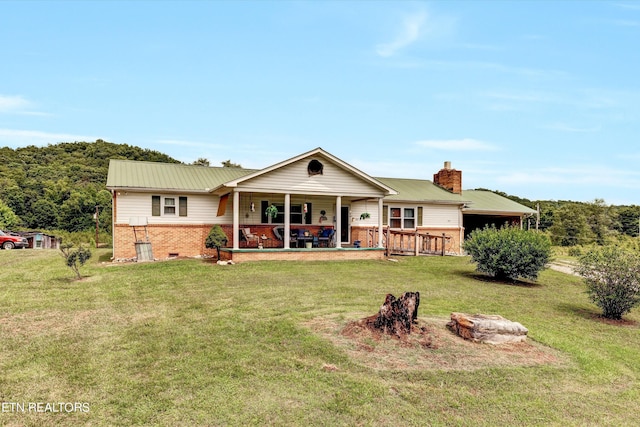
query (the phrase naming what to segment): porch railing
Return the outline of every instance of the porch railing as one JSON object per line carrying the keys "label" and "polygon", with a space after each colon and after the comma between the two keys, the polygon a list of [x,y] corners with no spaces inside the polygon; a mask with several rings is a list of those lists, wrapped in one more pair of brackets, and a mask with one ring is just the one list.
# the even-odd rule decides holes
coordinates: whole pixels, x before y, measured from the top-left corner
{"label": "porch railing", "polygon": [[[383,245],[386,249],[387,255],[438,255],[445,256],[446,242],[452,238],[444,233],[440,234],[433,234],[416,231],[406,231],[392,230],[387,227],[382,229],[383,235]],[[369,246],[373,246],[377,245],[378,233],[378,228],[368,229],[368,242]]]}

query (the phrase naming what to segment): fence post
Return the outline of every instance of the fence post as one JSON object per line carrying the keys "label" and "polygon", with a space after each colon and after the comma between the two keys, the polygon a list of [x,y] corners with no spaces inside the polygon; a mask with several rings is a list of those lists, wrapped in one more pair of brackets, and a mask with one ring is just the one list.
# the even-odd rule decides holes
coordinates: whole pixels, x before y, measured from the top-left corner
{"label": "fence post", "polygon": [[445,244],[446,242],[445,233],[442,233],[442,252],[441,256],[445,256]]}

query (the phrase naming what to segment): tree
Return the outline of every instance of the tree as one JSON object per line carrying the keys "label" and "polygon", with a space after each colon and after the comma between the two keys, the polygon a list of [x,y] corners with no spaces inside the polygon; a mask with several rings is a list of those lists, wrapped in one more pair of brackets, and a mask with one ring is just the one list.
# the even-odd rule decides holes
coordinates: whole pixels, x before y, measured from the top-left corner
{"label": "tree", "polygon": [[566,246],[571,246],[589,243],[594,240],[590,229],[587,223],[587,216],[580,205],[573,203],[571,204],[566,204],[555,210],[553,217],[553,224],[549,229],[553,243],[557,245]]}
{"label": "tree", "polygon": [[610,207],[606,205],[605,201],[602,199],[595,199],[594,201],[586,204],[586,220],[595,241],[598,245],[602,245],[606,244],[607,238],[612,234],[613,218],[613,213]]}
{"label": "tree", "polygon": [[210,163],[208,159],[204,158],[199,158],[191,164],[196,165],[209,167],[210,165]]}
{"label": "tree", "polygon": [[579,262],[576,272],[585,279],[587,287],[587,292],[591,301],[603,310],[603,316],[610,319],[619,319],[640,303],[640,255],[634,252],[627,251],[615,246],[608,246],[600,248],[595,248],[579,258]]}
{"label": "tree", "polygon": [[81,279],[80,270],[79,272],[80,267],[84,265],[88,259],[90,259],[92,255],[91,251],[87,248],[81,244],[78,248],[73,249],[73,244],[69,243],[65,243],[60,246],[61,251],[66,260],[66,264],[76,275],[76,279]]}
{"label": "tree", "polygon": [[497,229],[493,227],[488,227],[481,230],[476,230],[472,232],[469,238],[463,245],[465,251],[471,255],[471,260],[477,264],[477,270],[503,280],[507,279],[514,280],[520,277],[535,280],[540,272],[550,260],[551,250],[551,243],[545,235],[512,227]]}
{"label": "tree", "polygon": [[615,229],[621,233],[633,237],[638,237],[640,230],[640,206],[633,205],[631,206],[624,206],[618,207],[616,219],[614,226]]}
{"label": "tree", "polygon": [[220,225],[214,225],[211,229],[205,241],[205,247],[211,249],[215,248],[217,251],[217,259],[220,260],[220,248],[225,246],[229,240]]}
{"label": "tree", "polygon": [[238,168],[242,168],[241,164],[233,163],[229,160],[224,160],[226,161],[222,161],[221,163],[223,167]]}
{"label": "tree", "polygon": [[12,228],[20,224],[20,218],[14,213],[12,209],[8,206],[0,199],[0,229],[7,229]]}

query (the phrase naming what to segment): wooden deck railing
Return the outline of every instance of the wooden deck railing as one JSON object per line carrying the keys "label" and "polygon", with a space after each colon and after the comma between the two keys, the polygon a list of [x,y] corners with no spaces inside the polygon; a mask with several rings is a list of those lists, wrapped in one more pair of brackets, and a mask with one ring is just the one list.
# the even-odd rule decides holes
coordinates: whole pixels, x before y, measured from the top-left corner
{"label": "wooden deck railing", "polygon": [[[388,228],[383,228],[383,245],[387,251],[387,255],[438,255],[445,256],[446,242],[451,238],[444,233],[440,235],[432,234],[416,231],[406,231],[392,230]],[[368,246],[377,246],[378,232],[378,228],[368,229]]]}

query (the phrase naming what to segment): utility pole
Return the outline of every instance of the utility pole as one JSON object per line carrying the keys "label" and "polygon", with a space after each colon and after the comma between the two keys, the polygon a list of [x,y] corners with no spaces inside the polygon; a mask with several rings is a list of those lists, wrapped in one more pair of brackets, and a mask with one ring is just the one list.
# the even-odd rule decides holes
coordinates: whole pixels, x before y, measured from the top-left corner
{"label": "utility pole", "polygon": [[95,220],[95,230],[96,235],[95,236],[96,248],[100,247],[99,246],[99,208],[97,204],[95,207],[95,210],[96,208],[94,216]]}

